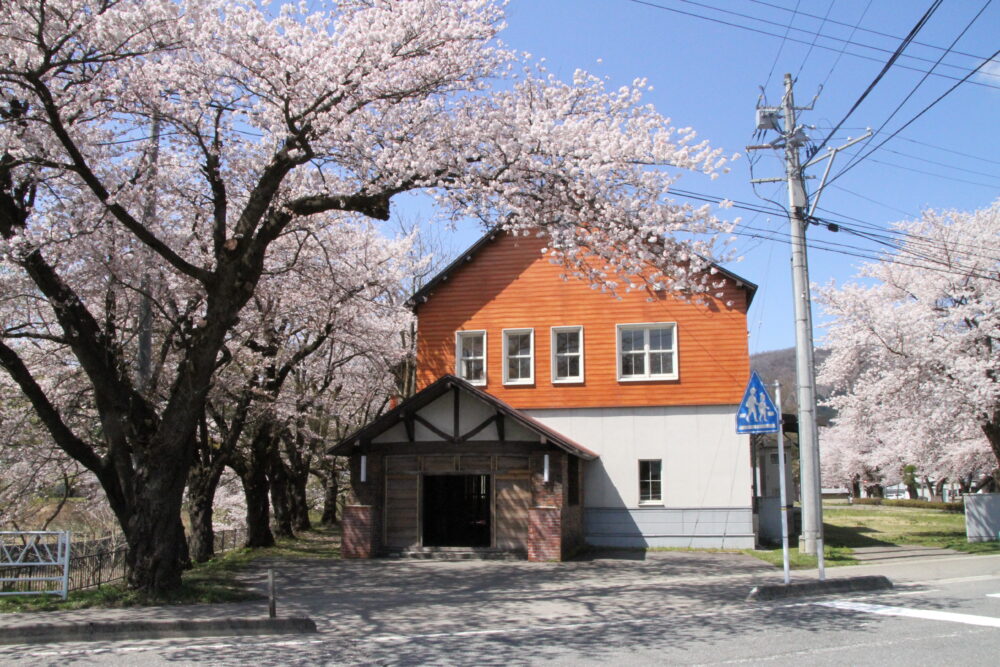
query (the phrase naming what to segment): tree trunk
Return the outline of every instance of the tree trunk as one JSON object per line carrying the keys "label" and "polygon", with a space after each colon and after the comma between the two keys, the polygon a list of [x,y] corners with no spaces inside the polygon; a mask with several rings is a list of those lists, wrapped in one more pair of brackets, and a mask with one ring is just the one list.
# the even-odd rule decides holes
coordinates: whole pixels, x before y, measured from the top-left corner
{"label": "tree trunk", "polygon": [[915,481],[911,481],[906,484],[907,495],[909,499],[919,499],[919,491],[917,485]]}
{"label": "tree trunk", "polygon": [[274,532],[277,537],[294,538],[294,533],[292,527],[292,513],[290,505],[290,499],[288,479],[284,465],[280,460],[278,453],[274,451],[268,467],[268,479],[270,488],[271,502],[274,514]]}
{"label": "tree trunk", "polygon": [[981,426],[983,432],[987,438],[997,462],[1000,466],[1000,408],[992,414],[992,419]]}
{"label": "tree trunk", "polygon": [[290,479],[289,490],[289,497],[291,513],[292,526],[295,531],[303,531],[312,530],[311,521],[309,515],[309,509],[307,495],[307,487],[308,477],[302,478],[296,476]]}
{"label": "tree trunk", "polygon": [[851,496],[855,498],[861,498],[861,485],[860,478],[857,474],[851,481]]}
{"label": "tree trunk", "polygon": [[274,536],[270,528],[270,510],[268,495],[268,481],[263,465],[251,460],[246,475],[241,475],[241,480],[247,504],[247,547],[255,548],[273,546],[275,542]]}
{"label": "tree trunk", "polygon": [[175,590],[181,586],[181,571],[190,565],[187,543],[180,517],[186,466],[175,466],[174,475],[169,475],[163,470],[156,471],[162,474],[150,475],[146,484],[137,494],[133,512],[125,528],[125,536],[128,547],[126,562],[128,572],[127,579],[129,587],[147,593],[159,593]]}
{"label": "tree trunk", "polygon": [[949,479],[945,477],[941,477],[935,484],[934,488],[934,492],[931,499],[940,502],[944,500],[944,493],[943,495],[944,488],[948,480]]}
{"label": "tree trunk", "polygon": [[324,502],[321,523],[325,526],[334,526],[338,524],[337,509],[337,503],[339,491],[338,480],[337,475],[335,470],[331,470],[324,482]]}
{"label": "tree trunk", "polygon": [[884,487],[880,484],[874,484],[866,485],[865,490],[868,496],[872,498],[884,498]]}
{"label": "tree trunk", "polygon": [[188,489],[188,512],[191,531],[191,557],[194,562],[201,563],[209,561],[214,555],[213,502],[223,468],[220,461],[208,466],[200,464],[193,467],[189,476]]}

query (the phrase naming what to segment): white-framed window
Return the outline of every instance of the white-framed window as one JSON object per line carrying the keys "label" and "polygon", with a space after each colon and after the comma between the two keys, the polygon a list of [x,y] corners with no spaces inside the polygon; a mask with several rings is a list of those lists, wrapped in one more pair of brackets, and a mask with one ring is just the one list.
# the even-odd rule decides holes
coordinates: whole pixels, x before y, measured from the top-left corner
{"label": "white-framed window", "polygon": [[531,384],[534,380],[533,374],[534,364],[534,350],[533,329],[503,329],[503,360],[504,375],[503,380],[505,384]]}
{"label": "white-framed window", "polygon": [[662,492],[662,460],[639,460],[639,504],[662,504],[663,499]]}
{"label": "white-framed window", "polygon": [[617,324],[618,358],[618,380],[672,380],[678,378],[676,327],[676,323],[645,323],[641,324]]}
{"label": "white-framed window", "polygon": [[486,385],[486,331],[456,331],[456,375],[475,385]]}
{"label": "white-framed window", "polygon": [[552,369],[552,382],[557,383],[563,383],[582,382],[584,378],[583,333],[583,326],[563,326],[551,328]]}

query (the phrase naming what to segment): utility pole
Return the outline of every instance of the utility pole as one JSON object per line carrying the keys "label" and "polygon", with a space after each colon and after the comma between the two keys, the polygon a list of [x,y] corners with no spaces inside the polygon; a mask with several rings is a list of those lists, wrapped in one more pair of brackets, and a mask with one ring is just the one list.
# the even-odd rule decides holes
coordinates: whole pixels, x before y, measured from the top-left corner
{"label": "utility pole", "polygon": [[[781,137],[771,144],[747,147],[751,150],[784,148],[785,160],[785,178],[754,179],[754,183],[786,181],[788,190],[793,297],[795,321],[799,448],[800,456],[800,498],[802,509],[802,531],[799,544],[800,552],[819,555],[822,563],[822,510],[817,426],[816,421],[815,376],[811,306],[805,238],[807,221],[808,202],[799,151],[807,139],[796,122],[796,111],[812,109],[808,107],[797,108],[794,104],[793,80],[790,74],[785,74],[784,81],[785,91],[780,108],[758,108],[757,125],[759,130],[773,129],[781,132]],[[783,131],[777,122],[779,114],[784,125]]]}
{"label": "utility pole", "polygon": [[[759,131],[776,130],[781,136],[770,144],[748,146],[746,150],[785,149],[785,177],[753,179],[751,183],[786,182],[788,191],[793,295],[796,339],[796,373],[800,462],[800,497],[802,508],[802,530],[799,543],[800,552],[818,556],[819,578],[824,579],[822,512],[820,463],[816,408],[815,373],[812,316],[805,235],[807,226],[818,203],[837,153],[871,136],[871,130],[837,148],[829,147],[824,155],[812,157],[804,166],[800,162],[799,150],[808,140],[796,119],[796,111],[811,110],[813,106],[799,107],[794,106],[794,84],[791,74],[784,75],[784,94],[780,107],[758,107],[756,127]],[[821,181],[813,194],[811,208],[805,188],[803,170],[823,160],[829,160]],[[827,224],[828,230],[837,232],[835,224]]]}
{"label": "utility pole", "polygon": [[806,214],[808,203],[799,156],[804,137],[796,124],[792,76],[786,73],[784,78],[785,92],[782,104],[786,130],[785,143],[786,180],[788,188],[793,293],[796,347],[796,364],[802,517],[802,533],[800,537],[800,552],[820,555],[822,547],[822,513],[818,439],[816,414],[814,349],[811,304],[806,245]]}

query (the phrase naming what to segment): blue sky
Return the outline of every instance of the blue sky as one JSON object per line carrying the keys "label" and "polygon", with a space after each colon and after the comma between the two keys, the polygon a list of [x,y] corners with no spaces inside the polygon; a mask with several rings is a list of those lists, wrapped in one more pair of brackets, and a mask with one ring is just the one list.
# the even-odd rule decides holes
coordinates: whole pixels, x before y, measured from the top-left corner
{"label": "blue sky", "polygon": [[[799,115],[813,141],[826,138],[880,71],[891,54],[933,3],[929,0],[512,0],[507,8],[508,26],[502,37],[509,46],[544,59],[550,71],[567,80],[578,67],[607,78],[611,88],[645,76],[654,89],[646,99],[678,126],[691,126],[714,145],[743,155],[728,174],[713,182],[694,174],[685,175],[676,187],[772,209],[777,208],[753,193],[746,145],[754,143],[754,111],[763,85],[768,104],[780,102],[784,72],[796,75],[796,104],[807,105],[824,84],[813,110]],[[1000,193],[1000,66],[995,62],[961,85],[894,138],[841,176],[821,197],[819,215],[863,231],[886,230],[891,222],[916,216],[924,208],[971,210],[989,205]],[[948,76],[928,76],[869,146],[876,146],[1000,47],[1000,3],[989,4],[984,0],[944,0],[897,61],[829,142],[833,147],[883,124],[962,31],[972,23],[934,71]],[[766,214],[730,209],[719,215],[744,218],[736,248],[744,260],[726,266],[760,286],[749,317],[751,354],[794,345],[787,220],[783,214]],[[815,283],[849,280],[863,260],[848,253],[874,255],[887,248],[847,232],[812,226],[809,230],[810,279]],[[753,171],[756,177],[782,176],[783,168],[777,151],[761,151]],[[480,231],[468,225],[445,238],[455,252],[472,242]],[[757,186],[757,193],[784,206],[788,200],[783,184]],[[833,167],[834,175],[851,161],[842,153]],[[822,325],[822,312],[815,309],[817,327]],[[808,172],[822,176],[822,164]]]}

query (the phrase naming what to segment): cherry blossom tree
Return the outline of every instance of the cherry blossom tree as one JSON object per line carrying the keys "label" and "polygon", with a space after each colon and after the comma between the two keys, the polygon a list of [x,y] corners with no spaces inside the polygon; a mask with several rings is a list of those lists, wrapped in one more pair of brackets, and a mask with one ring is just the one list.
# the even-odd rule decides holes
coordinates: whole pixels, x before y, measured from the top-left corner
{"label": "cherry blossom tree", "polygon": [[832,352],[820,370],[819,381],[831,384],[836,395],[828,402],[838,411],[831,452],[852,475],[866,468],[897,479],[904,466],[913,465],[922,477],[963,479],[974,473],[993,472],[1000,462],[1000,311],[1000,201],[974,212],[925,212],[920,220],[897,224],[896,230],[905,236],[898,250],[878,262],[865,265],[858,275],[866,282],[840,286],[828,285],[817,294],[825,312],[833,318],[824,343]]}
{"label": "cherry blossom tree", "polygon": [[[454,219],[473,218],[517,232],[545,234],[552,258],[589,281],[615,289],[628,283],[621,276],[640,275],[661,287],[712,290],[704,269],[715,256],[714,235],[729,229],[707,209],[675,204],[666,195],[679,169],[715,175],[726,160],[688,129],[676,129],[641,100],[644,81],[609,92],[600,79],[581,72],[563,83],[497,43],[503,14],[492,0],[347,0],[314,11],[302,5],[262,7],[250,0],[5,0],[0,6],[0,270],[17,274],[32,284],[25,296],[44,317],[0,338],[0,364],[21,390],[55,443],[99,479],[128,540],[129,584],[156,592],[177,587],[185,554],[180,512],[201,416],[228,338],[257,289],[275,243],[292,226],[306,227],[342,213],[387,220],[393,199],[406,191],[427,190]],[[75,361],[99,429],[74,429],[27,350],[29,337],[46,338]],[[155,337],[160,371],[151,390],[134,360],[138,338]],[[95,259],[86,272],[76,259],[81,253]],[[139,317],[147,302],[155,319]]]}

